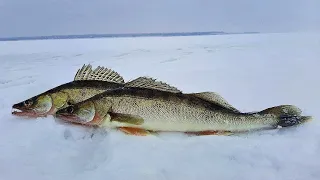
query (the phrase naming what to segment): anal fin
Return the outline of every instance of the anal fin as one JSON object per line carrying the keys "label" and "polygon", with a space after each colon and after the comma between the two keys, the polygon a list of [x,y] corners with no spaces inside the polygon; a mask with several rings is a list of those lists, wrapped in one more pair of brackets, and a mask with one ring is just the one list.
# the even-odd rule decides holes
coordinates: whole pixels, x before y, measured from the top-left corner
{"label": "anal fin", "polygon": [[148,131],[143,129],[138,128],[126,127],[120,127],[117,129],[129,135],[142,136],[146,136],[152,134]]}

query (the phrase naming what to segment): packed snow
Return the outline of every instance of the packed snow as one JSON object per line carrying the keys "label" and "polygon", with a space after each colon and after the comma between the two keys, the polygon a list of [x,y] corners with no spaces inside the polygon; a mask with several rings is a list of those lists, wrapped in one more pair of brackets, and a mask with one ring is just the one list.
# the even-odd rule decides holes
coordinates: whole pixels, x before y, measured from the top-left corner
{"label": "packed snow", "polygon": [[[320,63],[320,34],[312,33],[290,33],[286,34],[254,34],[177,37],[120,38],[60,40],[47,40],[0,42],[0,180],[32,179],[37,180],[68,180],[72,179],[83,180],[91,179],[98,180],[125,180],[158,179],[209,180],[213,179],[226,180],[242,179],[249,180],[320,180],[320,125],[319,121]],[[259,111],[269,107],[284,104],[293,104],[302,109],[304,114],[314,116],[313,121],[296,127],[269,130],[231,136],[198,136],[188,137],[179,133],[164,133],[157,136],[129,136],[116,130],[102,129],[96,130],[56,122],[53,117],[30,119],[12,116],[11,111],[12,105],[66,82],[72,81],[77,69],[88,63],[92,64],[94,68],[100,65],[111,68],[121,74],[127,82],[139,76],[150,76],[174,86],[187,93],[192,92],[211,91],[216,92],[241,111]]]}

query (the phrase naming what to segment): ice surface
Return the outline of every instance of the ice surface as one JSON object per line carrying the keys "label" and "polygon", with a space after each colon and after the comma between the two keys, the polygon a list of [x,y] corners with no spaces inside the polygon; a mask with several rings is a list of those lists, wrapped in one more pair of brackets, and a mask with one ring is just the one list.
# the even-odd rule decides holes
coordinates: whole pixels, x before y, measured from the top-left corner
{"label": "ice surface", "polygon": [[[105,180],[178,179],[188,180],[209,179],[232,180],[236,179],[255,180],[313,180],[320,179],[320,126],[319,120],[320,64],[320,34],[290,33],[292,34],[258,34],[184,37],[160,37],[138,38],[58,40],[0,42],[0,180],[15,180],[26,179],[41,180],[52,179],[57,180],[84,179]],[[95,67],[99,65],[111,68],[121,74],[126,81],[145,75],[153,77],[177,87],[184,92],[216,91],[240,111],[255,111],[281,104],[293,104],[301,108],[305,114],[314,116],[314,121],[300,126],[227,137],[219,136],[188,137],[175,133],[166,133],[159,136],[139,137],[125,135],[119,131],[102,130],[98,131],[55,122],[53,118],[25,119],[11,116],[11,104],[19,102],[63,83],[71,81],[76,71],[85,63],[90,63]]]}

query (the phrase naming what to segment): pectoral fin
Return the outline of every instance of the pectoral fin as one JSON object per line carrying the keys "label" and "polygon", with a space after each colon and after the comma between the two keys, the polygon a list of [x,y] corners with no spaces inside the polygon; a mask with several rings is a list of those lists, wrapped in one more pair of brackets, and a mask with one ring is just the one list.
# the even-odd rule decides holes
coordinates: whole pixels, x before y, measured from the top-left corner
{"label": "pectoral fin", "polygon": [[134,125],[140,125],[144,123],[143,117],[142,119],[140,116],[131,115],[129,114],[113,113],[109,113],[111,117],[111,122],[114,121],[121,123],[124,123]]}

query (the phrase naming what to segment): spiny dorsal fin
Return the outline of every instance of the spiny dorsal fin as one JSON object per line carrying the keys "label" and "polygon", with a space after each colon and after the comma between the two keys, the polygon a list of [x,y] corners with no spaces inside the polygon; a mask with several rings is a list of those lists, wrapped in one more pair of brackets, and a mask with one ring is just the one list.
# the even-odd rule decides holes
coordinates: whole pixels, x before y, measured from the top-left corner
{"label": "spiny dorsal fin", "polygon": [[235,108],[226,101],[223,97],[218,94],[214,92],[203,92],[199,93],[191,93],[187,95],[192,95],[205,100],[218,104],[226,108],[235,112],[240,113],[240,111]]}
{"label": "spiny dorsal fin", "polygon": [[135,79],[126,83],[125,86],[126,87],[139,87],[144,88],[153,89],[170,92],[177,93],[182,93],[182,91],[181,91],[175,87],[169,85],[165,83],[160,81],[155,81],[157,80],[149,77],[139,77]]}
{"label": "spiny dorsal fin", "polygon": [[79,68],[74,78],[74,80],[80,80],[85,79],[86,76],[87,78],[88,74],[90,74],[92,71],[92,66],[90,64],[86,65],[84,64],[80,70]]}
{"label": "spiny dorsal fin", "polygon": [[87,65],[83,65],[83,67],[77,71],[77,72],[74,78],[75,82],[77,80],[94,80],[103,81],[114,82],[123,84],[124,82],[124,80],[122,76],[121,76],[116,72],[111,69],[106,68],[102,66],[98,66],[95,70],[92,70],[92,66],[89,64]]}

